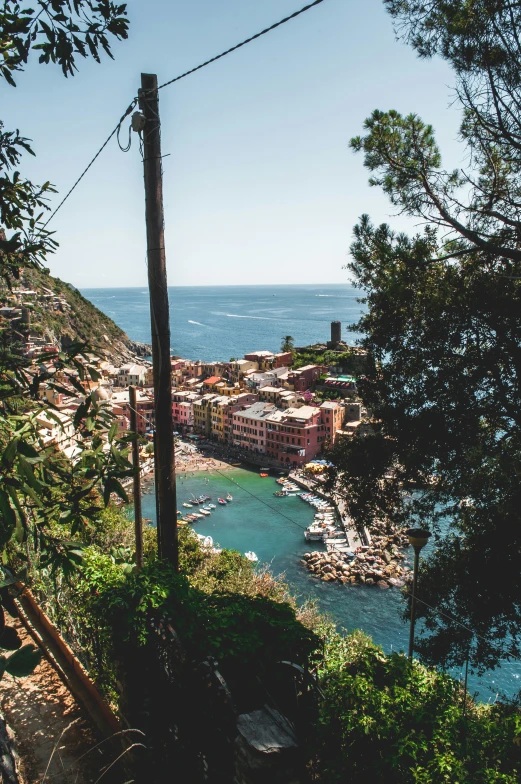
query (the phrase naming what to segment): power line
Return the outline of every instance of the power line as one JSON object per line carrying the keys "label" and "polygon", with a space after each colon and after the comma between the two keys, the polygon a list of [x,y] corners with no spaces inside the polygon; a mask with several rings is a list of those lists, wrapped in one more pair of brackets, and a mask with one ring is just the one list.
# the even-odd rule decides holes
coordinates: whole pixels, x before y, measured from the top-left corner
{"label": "power line", "polygon": [[314,7],[323,2],[323,0],[313,0],[315,1],[305,6],[299,10],[275,23],[256,34],[223,52],[178,76],[158,86],[157,91],[174,83],[220,59],[235,51],[249,43],[257,39]]}
{"label": "power line", "polygon": [[86,167],[70,189],[42,227],[40,233],[44,230],[72,193],[99,156],[116,133],[118,133],[123,120],[128,116],[135,106],[137,102],[137,98],[134,98],[131,103],[122,116],[116,126]]}
{"label": "power line", "polygon": [[270,509],[278,514],[300,529],[300,530],[305,531],[307,528],[302,526],[279,510],[273,507],[250,491],[241,485],[235,480],[225,474],[217,469],[214,469],[216,473],[218,473],[226,479],[234,484],[242,490]]}
{"label": "power line", "polygon": [[[323,2],[325,0],[313,0],[315,1],[305,6],[299,10],[275,23],[236,45],[176,77],[160,85],[156,90],[159,90],[184,78],[235,51],[249,43],[257,39]],[[70,196],[77,186],[111,140],[115,134],[118,134],[118,143],[120,127],[124,119],[128,116],[139,100],[135,97],[113,130],[70,189],[42,227],[40,233],[44,230]],[[130,148],[130,143],[124,148],[120,145],[120,149],[125,152]]]}

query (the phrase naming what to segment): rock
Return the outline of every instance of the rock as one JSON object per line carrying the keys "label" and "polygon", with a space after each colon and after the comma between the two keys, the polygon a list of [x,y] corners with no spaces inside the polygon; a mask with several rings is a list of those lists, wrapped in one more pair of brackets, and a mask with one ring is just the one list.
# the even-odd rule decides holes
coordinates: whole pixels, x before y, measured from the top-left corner
{"label": "rock", "polygon": [[378,587],[382,589],[388,589],[389,587],[386,581],[382,579],[377,582]]}
{"label": "rock", "polygon": [[368,585],[372,585],[374,584],[374,580],[373,579],[368,577],[369,578],[365,578],[365,584]]}

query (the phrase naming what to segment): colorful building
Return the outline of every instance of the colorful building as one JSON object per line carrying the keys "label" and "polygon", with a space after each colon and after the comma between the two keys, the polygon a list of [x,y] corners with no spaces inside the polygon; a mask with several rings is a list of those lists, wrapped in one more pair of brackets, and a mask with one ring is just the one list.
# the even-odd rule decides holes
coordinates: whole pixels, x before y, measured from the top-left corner
{"label": "colorful building", "polygon": [[242,409],[237,411],[232,414],[232,444],[237,447],[251,451],[258,454],[265,454],[266,450],[266,427],[267,417],[276,411],[274,404],[262,402],[255,402],[246,409]]}
{"label": "colorful building", "polygon": [[[137,389],[136,394],[137,428],[139,434],[143,434],[155,430],[155,420],[154,397],[151,391]],[[110,400],[113,410],[120,408],[122,412],[130,421],[129,389],[119,392],[114,392]]]}
{"label": "colorful building", "polygon": [[344,422],[345,414],[345,406],[336,401],[326,401],[320,406],[321,416],[321,420],[323,439],[322,443],[327,442],[332,445],[335,441],[337,437],[337,432],[341,430]]}
{"label": "colorful building", "polygon": [[319,377],[326,369],[325,367],[317,365],[307,365],[295,370],[290,370],[288,373],[288,377],[287,384],[297,392],[303,392],[311,388]]}

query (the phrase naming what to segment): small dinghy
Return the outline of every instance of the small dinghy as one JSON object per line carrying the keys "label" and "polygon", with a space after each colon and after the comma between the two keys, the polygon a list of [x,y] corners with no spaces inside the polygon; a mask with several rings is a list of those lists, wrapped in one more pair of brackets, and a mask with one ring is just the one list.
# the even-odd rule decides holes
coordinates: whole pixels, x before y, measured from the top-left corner
{"label": "small dinghy", "polygon": [[218,498],[218,503],[222,505],[226,505],[227,503],[227,501],[226,500],[222,498]]}
{"label": "small dinghy", "polygon": [[233,497],[229,492],[226,497],[226,500],[229,502],[233,500]]}

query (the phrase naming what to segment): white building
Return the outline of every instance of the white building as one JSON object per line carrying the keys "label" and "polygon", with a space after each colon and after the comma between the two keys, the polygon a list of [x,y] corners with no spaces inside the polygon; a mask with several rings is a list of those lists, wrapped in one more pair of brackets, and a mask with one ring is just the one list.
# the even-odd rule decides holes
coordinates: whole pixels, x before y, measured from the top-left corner
{"label": "white building", "polygon": [[131,385],[138,386],[144,386],[146,378],[147,370],[146,366],[135,364],[128,364],[123,366],[119,370],[117,379],[118,381],[118,386],[126,388]]}

